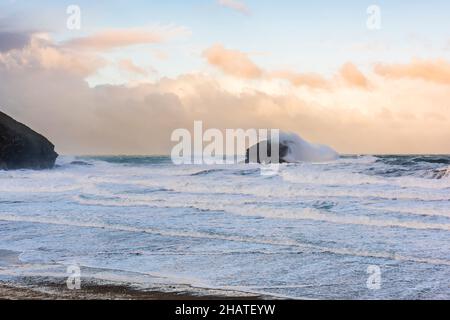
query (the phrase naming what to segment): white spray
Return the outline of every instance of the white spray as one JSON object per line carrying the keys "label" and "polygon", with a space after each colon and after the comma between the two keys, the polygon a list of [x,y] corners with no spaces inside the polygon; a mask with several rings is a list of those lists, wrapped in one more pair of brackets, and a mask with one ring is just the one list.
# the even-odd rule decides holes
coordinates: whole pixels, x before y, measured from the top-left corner
{"label": "white spray", "polygon": [[290,162],[297,162],[301,161],[314,162],[330,161],[335,160],[339,158],[339,154],[334,150],[330,147],[323,145],[310,143],[303,139],[298,135],[293,133],[280,132],[280,143],[287,145],[289,149],[288,154],[284,158],[285,161]]}

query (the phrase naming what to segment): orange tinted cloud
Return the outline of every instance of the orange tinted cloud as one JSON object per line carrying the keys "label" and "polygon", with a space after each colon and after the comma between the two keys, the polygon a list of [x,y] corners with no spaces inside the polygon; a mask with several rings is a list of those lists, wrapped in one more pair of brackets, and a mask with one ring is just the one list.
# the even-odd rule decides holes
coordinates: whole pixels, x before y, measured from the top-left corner
{"label": "orange tinted cloud", "polygon": [[58,47],[50,40],[46,34],[33,34],[28,45],[22,49],[17,49],[1,54],[0,52],[0,62],[9,68],[27,68],[32,67],[44,70],[56,70],[63,71],[70,74],[84,77],[94,73],[107,63],[103,59],[95,55],[77,52],[64,48]]}
{"label": "orange tinted cloud", "polygon": [[379,64],[375,66],[374,71],[378,74],[382,76],[397,79],[402,78],[421,79],[427,81],[444,84],[450,84],[450,63],[443,59],[427,60],[416,59],[408,64]]}
{"label": "orange tinted cloud", "polygon": [[329,88],[329,84],[327,80],[323,77],[317,74],[313,73],[299,73],[288,71],[278,71],[270,73],[273,78],[284,79],[288,81],[295,86],[306,86],[312,88],[316,88],[325,89]]}
{"label": "orange tinted cloud", "polygon": [[[228,49],[218,43],[203,52],[203,55],[210,64],[218,68],[226,74],[245,79],[260,79],[269,80],[278,79],[285,80],[294,86],[299,87],[308,87],[314,89],[319,89],[328,90],[341,83],[328,79],[317,73],[303,73],[287,70],[282,70],[272,71],[266,70],[256,65],[249,57],[246,53],[236,50]],[[366,88],[369,86],[369,82],[362,72],[352,63],[349,62],[343,65],[339,73],[339,77],[334,80],[343,79],[346,85],[355,87]]]}
{"label": "orange tinted cloud", "polygon": [[[266,83],[252,82],[253,88],[247,83],[242,85],[243,91],[228,90],[229,81],[203,74],[191,74],[173,78],[163,78],[152,83],[138,83],[132,86],[114,85],[89,87],[82,73],[72,73],[67,70],[77,70],[79,55],[71,55],[70,49],[56,53],[52,50],[62,50],[50,42],[36,40],[36,44],[0,54],[0,106],[8,113],[21,119],[54,141],[59,152],[71,154],[169,154],[171,149],[170,135],[175,128],[191,128],[194,120],[204,120],[205,127],[220,128],[278,128],[282,130],[297,132],[309,140],[330,145],[343,153],[367,153],[371,154],[388,153],[450,153],[448,104],[450,92],[447,87],[431,82],[423,83],[376,78],[371,80],[377,84],[369,94],[357,87],[341,87],[341,77],[337,76],[327,80],[333,90],[311,91],[305,90],[290,90],[272,93],[264,90]],[[263,71],[261,78],[265,80],[275,79],[271,74]]]}
{"label": "orange tinted cloud", "polygon": [[340,75],[344,80],[346,83],[352,86],[361,87],[366,88],[368,85],[368,81],[367,79],[359,70],[353,63],[348,62],[341,67],[340,71]]}
{"label": "orange tinted cloud", "polygon": [[120,61],[119,62],[119,67],[124,70],[128,72],[138,74],[144,76],[148,75],[148,73],[145,69],[138,66],[134,64],[134,62],[130,59],[124,59]]}
{"label": "orange tinted cloud", "polygon": [[[53,140],[60,151],[72,154],[100,153],[107,154],[167,154],[170,150],[170,135],[174,128],[190,128],[194,120],[203,120],[208,127],[222,128],[263,128],[268,127],[297,132],[309,140],[329,144],[342,153],[450,153],[448,102],[450,98],[450,89],[435,82],[401,81],[393,79],[367,76],[367,82],[375,84],[369,93],[345,82],[360,83],[350,67],[341,67],[345,71],[326,79],[314,74],[303,74],[292,71],[272,72],[258,67],[243,53],[236,55],[246,57],[249,65],[256,69],[255,77],[264,81],[234,81],[200,73],[194,73],[173,78],[165,77],[150,83],[137,82],[132,85],[87,86],[85,76],[99,68],[98,53],[59,46],[46,37],[34,37],[29,45],[0,54],[0,106],[13,116],[21,113],[21,119]],[[274,89],[267,82],[284,79],[295,85],[318,88],[323,86],[331,90],[291,90],[290,86],[274,84]],[[121,63],[124,68],[140,67],[130,61]]]}
{"label": "orange tinted cloud", "polygon": [[328,81],[318,74],[310,73],[298,73],[290,71],[280,71],[268,72],[258,66],[249,58],[247,54],[237,50],[231,50],[226,48],[219,44],[217,44],[204,51],[203,55],[210,64],[218,68],[226,74],[241,78],[248,79],[264,78],[271,79],[283,79],[288,81],[295,86],[305,86],[313,88],[320,88],[324,89],[329,87]]}
{"label": "orange tinted cloud", "polygon": [[228,49],[219,44],[217,44],[204,51],[203,55],[207,60],[210,64],[218,68],[226,74],[248,79],[257,78],[262,76],[263,72],[245,53],[235,50]]}
{"label": "orange tinted cloud", "polygon": [[65,43],[65,46],[79,49],[102,50],[107,50],[141,44],[159,43],[164,41],[171,37],[183,35],[188,33],[186,29],[181,27],[165,27],[167,28],[143,29],[117,29],[107,30],[83,37],[72,39]]}

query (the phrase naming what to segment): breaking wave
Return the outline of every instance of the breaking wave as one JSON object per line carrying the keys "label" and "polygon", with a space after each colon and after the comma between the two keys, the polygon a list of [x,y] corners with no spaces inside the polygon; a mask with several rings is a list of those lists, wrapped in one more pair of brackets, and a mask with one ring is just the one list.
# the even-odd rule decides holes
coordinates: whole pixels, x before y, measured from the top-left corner
{"label": "breaking wave", "polygon": [[301,162],[299,161],[315,162],[332,161],[338,159],[339,157],[338,153],[330,147],[325,145],[311,143],[305,140],[298,135],[294,133],[289,133],[282,132],[280,135],[280,143],[288,146],[288,154],[283,158],[288,162]]}

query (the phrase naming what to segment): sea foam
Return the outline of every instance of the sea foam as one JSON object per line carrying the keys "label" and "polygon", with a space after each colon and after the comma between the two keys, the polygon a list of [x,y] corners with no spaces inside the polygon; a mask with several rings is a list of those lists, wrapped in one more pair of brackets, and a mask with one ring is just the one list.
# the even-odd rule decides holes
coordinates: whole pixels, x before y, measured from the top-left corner
{"label": "sea foam", "polygon": [[311,143],[305,140],[298,135],[294,133],[284,132],[280,132],[280,143],[287,145],[289,148],[288,154],[283,158],[288,162],[300,162],[304,161],[311,162],[320,162],[337,160],[339,158],[339,154],[329,146],[318,144]]}

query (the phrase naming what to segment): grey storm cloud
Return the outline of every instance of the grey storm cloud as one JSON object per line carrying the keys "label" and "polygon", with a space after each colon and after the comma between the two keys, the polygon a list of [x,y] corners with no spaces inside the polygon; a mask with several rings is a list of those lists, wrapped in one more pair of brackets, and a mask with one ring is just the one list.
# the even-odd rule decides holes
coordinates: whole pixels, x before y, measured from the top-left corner
{"label": "grey storm cloud", "polygon": [[0,31],[0,52],[4,52],[9,51],[15,49],[21,49],[25,47],[30,41],[31,37],[31,33],[27,32],[11,32],[5,31],[7,32]]}

